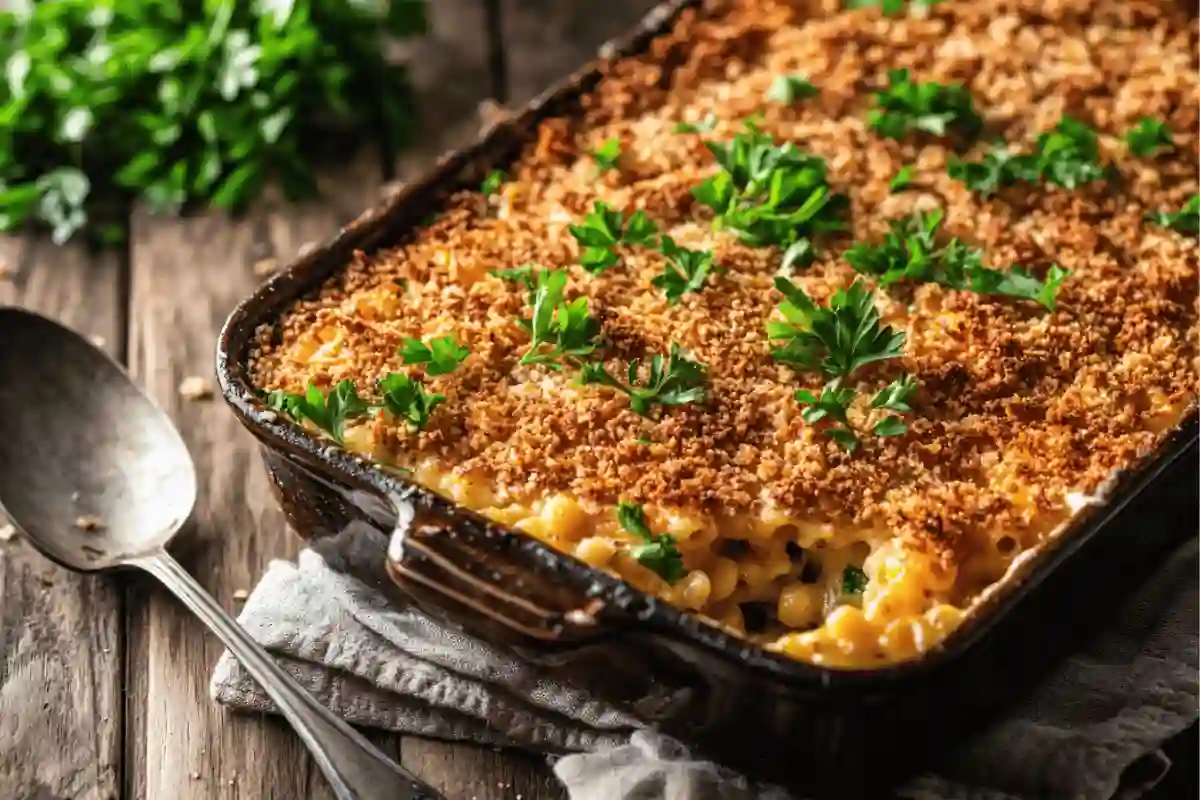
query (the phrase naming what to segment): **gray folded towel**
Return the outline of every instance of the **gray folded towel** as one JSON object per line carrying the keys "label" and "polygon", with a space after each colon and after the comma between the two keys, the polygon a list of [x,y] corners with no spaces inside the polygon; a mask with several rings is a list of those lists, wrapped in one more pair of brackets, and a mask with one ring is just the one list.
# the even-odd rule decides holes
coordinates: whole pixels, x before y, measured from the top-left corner
{"label": "gray folded towel", "polygon": [[[239,621],[319,700],[353,723],[410,734],[516,747],[554,754],[554,769],[572,800],[789,800],[790,795],[776,787],[758,785],[720,766],[693,759],[680,744],[640,726],[637,720],[578,690],[546,677],[500,650],[437,623],[411,607],[402,607],[346,573],[368,568],[357,560],[376,559],[385,544],[379,534],[365,526],[349,533],[353,546],[301,553],[296,564],[274,561],[242,610]],[[1022,800],[1034,798],[1137,798],[1161,778],[1169,764],[1158,747],[1198,717],[1198,541],[1194,539],[1176,553],[1091,645],[1062,664],[1021,706],[945,759],[937,771],[914,779],[898,793],[917,800]],[[274,712],[270,700],[227,652],[214,669],[210,690],[217,702],[248,711]]]}

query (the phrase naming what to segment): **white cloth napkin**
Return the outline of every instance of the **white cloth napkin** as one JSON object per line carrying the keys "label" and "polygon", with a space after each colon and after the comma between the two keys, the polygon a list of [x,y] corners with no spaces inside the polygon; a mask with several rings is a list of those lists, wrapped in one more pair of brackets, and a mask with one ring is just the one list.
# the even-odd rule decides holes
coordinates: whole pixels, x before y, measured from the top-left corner
{"label": "white cloth napkin", "polygon": [[[365,526],[342,533],[339,547],[301,553],[296,564],[274,561],[242,609],[239,621],[319,700],[353,723],[410,734],[524,748],[556,755],[554,770],[572,800],[800,800],[775,787],[757,785],[717,765],[692,759],[680,744],[639,726],[638,721],[575,689],[540,676],[527,665],[459,631],[448,629],[347,574],[365,575],[386,544],[380,534]],[[1018,709],[947,757],[939,770],[911,781],[899,794],[917,800],[1135,799],[1161,778],[1170,764],[1158,748],[1198,716],[1198,634],[1197,539],[1180,549],[1092,644],[1060,666]],[[216,701],[243,710],[273,712],[273,704],[227,652],[215,667],[210,690]]]}

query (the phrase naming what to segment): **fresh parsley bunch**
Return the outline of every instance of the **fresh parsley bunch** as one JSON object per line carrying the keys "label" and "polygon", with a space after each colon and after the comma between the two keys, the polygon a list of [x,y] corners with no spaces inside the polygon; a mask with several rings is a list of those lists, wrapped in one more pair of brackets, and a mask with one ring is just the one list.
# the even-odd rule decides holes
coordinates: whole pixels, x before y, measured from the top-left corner
{"label": "fresh parsley bunch", "polygon": [[[819,233],[845,228],[843,216],[849,204],[846,197],[832,192],[826,180],[827,168],[825,159],[800,152],[790,142],[779,146],[752,123],[747,123],[747,130],[727,142],[706,141],[705,145],[714,155],[722,171],[694,188],[692,192],[697,201],[713,209],[720,225],[735,232],[743,242],[754,247],[777,245],[788,251],[795,247],[809,251],[808,238]],[[790,266],[796,255],[785,251],[785,268]]]}
{"label": "fresh parsley bunch", "polygon": [[987,154],[978,162],[951,160],[948,170],[950,176],[987,198],[999,188],[1022,181],[1029,183],[1046,182],[1071,190],[1090,182],[1105,179],[1111,171],[1101,164],[1097,134],[1080,120],[1064,115],[1054,130],[1040,135],[1031,153],[1015,155],[1002,146]]}
{"label": "fresh parsley bunch", "polygon": [[1051,311],[1055,310],[1058,289],[1070,273],[1056,265],[1051,267],[1044,282],[1017,265],[1006,272],[985,267],[982,262],[983,252],[954,238],[939,248],[935,240],[945,215],[940,208],[926,213],[918,212],[907,218],[891,221],[889,232],[879,244],[858,243],[845,252],[845,259],[857,272],[877,277],[883,286],[902,280],[938,283],[955,289],[972,291],[983,294],[997,294],[1033,300]]}
{"label": "fresh parsley bunch", "polygon": [[959,84],[944,85],[934,82],[918,82],[911,79],[907,69],[896,69],[888,72],[889,85],[876,93],[876,107],[869,112],[868,121],[870,127],[884,136],[898,140],[914,129],[942,137],[952,128],[968,138],[976,137],[983,128],[983,120],[975,110],[970,94]]}
{"label": "fresh parsley bunch", "polygon": [[268,180],[277,180],[288,197],[300,198],[316,190],[311,165],[316,156],[332,151],[331,133],[369,133],[391,148],[407,144],[414,130],[414,105],[406,71],[384,59],[384,36],[407,37],[425,32],[424,0],[181,0],[172,4],[130,0],[56,0],[17,5],[25,10],[0,12],[0,230],[12,230],[31,220],[50,226],[56,242],[63,242],[86,225],[100,241],[120,240],[127,206],[136,199],[154,210],[173,211],[190,202],[237,210],[255,198]]}

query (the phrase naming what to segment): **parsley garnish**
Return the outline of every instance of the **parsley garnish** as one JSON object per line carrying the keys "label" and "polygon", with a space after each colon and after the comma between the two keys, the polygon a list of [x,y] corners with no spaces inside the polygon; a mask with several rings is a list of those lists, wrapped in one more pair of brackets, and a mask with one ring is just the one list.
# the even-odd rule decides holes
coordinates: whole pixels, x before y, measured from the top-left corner
{"label": "parsley garnish", "polygon": [[378,384],[383,396],[383,407],[394,416],[405,420],[416,429],[420,430],[426,426],[433,411],[446,399],[444,395],[436,393],[427,394],[421,381],[402,373],[389,373]]}
{"label": "parsley garnish", "polygon": [[343,440],[346,422],[350,419],[366,415],[369,411],[367,404],[358,396],[354,383],[349,380],[341,380],[327,397],[316,385],[310,383],[304,395],[275,390],[268,394],[267,403],[270,408],[285,413],[296,421],[310,421],[340,444]]}
{"label": "parsley garnish", "polygon": [[631,410],[640,415],[647,416],[652,404],[669,405],[678,405],[703,402],[706,397],[704,366],[686,358],[678,345],[672,342],[667,359],[657,353],[651,360],[647,379],[643,385],[638,385],[639,359],[634,359],[629,363],[627,373],[628,385],[610,375],[602,363],[587,363],[582,366],[581,383],[586,384],[600,384],[609,386],[629,396]]}
{"label": "parsley garnish", "polygon": [[626,222],[620,211],[612,209],[604,202],[597,201],[592,212],[587,213],[583,224],[567,226],[570,232],[583,248],[580,259],[581,265],[589,272],[597,274],[618,263],[618,257],[613,249],[617,244],[654,245],[658,235],[657,225],[641,210],[635,211]]}
{"label": "parsley garnish", "polygon": [[900,280],[937,283],[959,290],[968,290],[983,294],[998,294],[1034,300],[1054,312],[1058,288],[1069,273],[1056,265],[1051,268],[1044,283],[1019,266],[1005,272],[985,267],[982,262],[983,252],[953,237],[945,246],[938,248],[935,239],[945,214],[940,208],[926,213],[918,212],[909,217],[891,222],[889,232],[879,244],[858,243],[843,254],[847,262],[858,272],[877,277],[884,286]]}
{"label": "parsley garnish", "polygon": [[935,82],[920,83],[910,79],[907,69],[896,69],[888,72],[889,87],[876,93],[876,108],[869,113],[868,120],[870,127],[888,138],[901,139],[913,129],[943,137],[950,127],[970,138],[974,138],[982,129],[983,121],[974,108],[970,94],[959,84],[942,85]]}
{"label": "parsley garnish", "polygon": [[529,304],[532,305],[536,299],[536,283],[539,272],[537,267],[531,263],[514,268],[490,270],[489,274],[499,279],[516,283],[525,287],[529,293]]}
{"label": "parsley garnish", "polygon": [[1126,133],[1125,139],[1130,152],[1139,157],[1147,157],[1153,155],[1158,148],[1170,148],[1174,146],[1171,130],[1166,124],[1148,117],[1143,116],[1136,127]]}
{"label": "parsley garnish", "polygon": [[65,241],[85,226],[101,242],[125,238],[124,213],[134,199],[156,211],[174,211],[189,203],[239,210],[256,198],[267,182],[277,182],[290,199],[315,193],[314,165],[328,148],[331,131],[351,138],[380,132],[387,148],[403,147],[415,132],[415,108],[406,66],[388,60],[384,40],[425,34],[425,2],[251,2],[243,1],[160,3],[58,0],[0,5],[0,66],[0,229],[14,230],[31,221],[49,226],[55,241]]}
{"label": "parsley garnish", "polygon": [[774,285],[786,298],[778,307],[784,319],[768,321],[766,329],[769,340],[783,343],[772,350],[774,359],[805,369],[817,369],[834,378],[848,376],[860,367],[876,361],[901,357],[905,334],[881,323],[872,293],[863,283],[856,281],[846,290],[839,290],[832,298],[828,307],[817,306],[807,294],[784,277],[776,276]]}
{"label": "parsley garnish", "polygon": [[428,345],[408,336],[399,351],[405,364],[426,364],[426,374],[432,377],[449,373],[455,370],[458,366],[470,353],[467,347],[459,345],[451,335],[431,339]]}
{"label": "parsley garnish", "polygon": [[712,252],[695,250],[678,246],[671,237],[664,235],[661,238],[661,251],[666,261],[663,274],[651,280],[654,286],[663,289],[670,303],[676,304],[686,292],[701,292],[710,273],[714,268]]}
{"label": "parsley garnish", "polygon": [[[902,413],[909,413],[913,410],[908,400],[915,393],[917,386],[912,376],[904,375],[876,393],[871,400],[870,407]],[[883,437],[900,436],[907,432],[907,426],[898,416],[890,415],[875,423],[872,430],[875,435]]]}
{"label": "parsley garnish", "polygon": [[[833,296],[827,308],[817,306],[807,294],[783,277],[776,277],[775,286],[786,298],[778,307],[784,319],[768,321],[766,328],[769,340],[783,343],[771,350],[775,360],[806,370],[818,370],[831,378],[818,396],[806,388],[796,391],[795,398],[803,407],[802,419],[811,425],[826,419],[833,423],[823,431],[850,453],[857,447],[858,439],[849,426],[847,412],[855,397],[853,389],[843,387],[842,382],[863,366],[877,361],[901,357],[906,335],[883,324],[875,307],[873,293],[858,281]],[[874,429],[877,435],[897,435],[905,431],[896,429],[896,425],[904,426],[896,417],[893,422],[877,423]],[[901,391],[898,403],[907,398],[913,389],[908,388]]]}
{"label": "parsley garnish", "polygon": [[1031,154],[1013,155],[1003,146],[984,156],[980,162],[969,162],[952,159],[948,169],[950,176],[987,198],[999,188],[1021,181],[1032,183],[1043,181],[1071,190],[1090,182],[1106,178],[1109,170],[1102,166],[1095,132],[1078,120],[1064,115],[1054,130],[1039,136]]}
{"label": "parsley garnish", "polygon": [[846,566],[843,572],[842,581],[842,594],[848,596],[859,596],[864,592],[869,580],[866,574],[861,568],[854,566]]}
{"label": "parsley garnish", "polygon": [[910,186],[913,174],[913,166],[906,165],[901,167],[889,182],[889,188],[892,193],[897,193],[904,190]]}
{"label": "parsley garnish", "polygon": [[615,138],[606,140],[594,151],[590,154],[597,166],[598,171],[602,173],[609,170],[617,169],[619,160],[621,153],[620,144],[620,140]]}
{"label": "parsley garnish", "polygon": [[717,119],[713,113],[709,112],[697,123],[690,123],[682,121],[675,124],[674,131],[677,133],[693,133],[710,132],[716,127]]}
{"label": "parsley garnish", "polygon": [[[871,7],[880,7],[885,15],[895,16],[902,12],[909,3],[909,0],[847,0],[846,7],[852,9]],[[927,10],[942,0],[911,0],[911,5],[914,9]]]}
{"label": "parsley garnish", "polygon": [[832,194],[826,180],[826,164],[824,159],[799,152],[791,143],[776,146],[770,136],[761,133],[753,123],[747,123],[747,131],[737,135],[729,142],[704,142],[723,169],[720,173],[695,187],[692,192],[697,201],[715,210],[720,225],[735,232],[744,243],[755,247],[773,244],[786,248],[803,239],[822,232],[844,228],[842,215],[849,202],[843,195]]}
{"label": "parsley garnish", "polygon": [[480,190],[485,196],[489,196],[499,191],[507,176],[502,170],[492,170],[486,177],[481,185]]}
{"label": "parsley garnish", "polygon": [[790,106],[801,100],[817,95],[819,91],[807,78],[801,75],[780,75],[774,79],[766,94],[766,99],[785,105]]}
{"label": "parsley garnish", "polygon": [[643,506],[622,501],[618,504],[617,515],[620,526],[626,531],[642,538],[643,543],[631,547],[628,553],[634,560],[657,574],[671,585],[683,578],[686,573],[683,563],[682,555],[677,548],[675,538],[669,534],[654,534],[646,523]]}
{"label": "parsley garnish", "polygon": [[529,349],[519,361],[523,364],[543,364],[553,370],[561,370],[558,360],[580,358],[593,352],[598,347],[594,340],[599,331],[599,323],[589,315],[587,297],[580,297],[570,302],[566,302],[563,295],[568,273],[560,270],[544,270],[538,273],[530,331],[532,339]]}
{"label": "parsley garnish", "polygon": [[1200,195],[1193,195],[1179,211],[1175,212],[1160,210],[1149,212],[1144,216],[1146,220],[1158,225],[1172,229],[1180,233],[1196,235],[1200,232]]}

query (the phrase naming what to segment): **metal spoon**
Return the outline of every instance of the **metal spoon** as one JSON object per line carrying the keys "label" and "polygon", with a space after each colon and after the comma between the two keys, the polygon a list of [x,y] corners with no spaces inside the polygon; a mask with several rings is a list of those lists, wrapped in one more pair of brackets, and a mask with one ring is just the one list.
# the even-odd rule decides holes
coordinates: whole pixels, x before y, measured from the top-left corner
{"label": "metal spoon", "polygon": [[197,490],[195,470],[185,445],[166,415],[138,389],[121,367],[79,335],[42,316],[12,308],[0,308],[0,509],[35,548],[60,565],[83,573],[132,566],[153,574],[207,624],[266,691],[308,747],[340,800],[438,800],[440,796],[390,759],[301,688],[164,549],[192,512]]}

